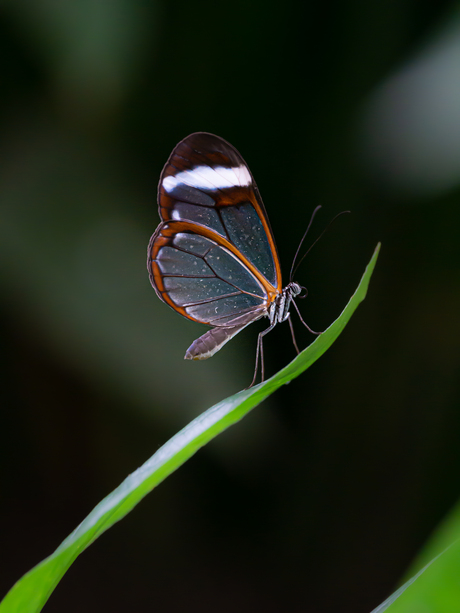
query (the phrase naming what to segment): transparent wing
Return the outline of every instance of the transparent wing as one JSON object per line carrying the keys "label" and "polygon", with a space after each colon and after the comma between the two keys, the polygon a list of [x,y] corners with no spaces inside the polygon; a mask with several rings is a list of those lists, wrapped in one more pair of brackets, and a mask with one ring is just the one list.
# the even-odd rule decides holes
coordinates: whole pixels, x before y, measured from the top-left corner
{"label": "transparent wing", "polygon": [[215,326],[229,326],[238,318],[248,314],[250,322],[264,315],[272,299],[268,294],[263,282],[263,277],[257,278],[238,256],[237,250],[228,241],[222,245],[222,239],[217,233],[207,230],[207,236],[200,235],[193,223],[171,222],[160,225],[150,242],[148,263],[151,282],[159,297],[182,315],[190,319]]}
{"label": "transparent wing", "polygon": [[239,252],[247,259],[249,266],[258,271],[265,279],[267,284],[278,292],[282,290],[281,272],[275,243],[266,212],[256,184],[243,158],[235,148],[224,140],[214,135],[206,133],[195,133],[180,142],[173,151],[161,175],[158,192],[159,212],[163,221],[186,221],[210,229],[234,245]]}

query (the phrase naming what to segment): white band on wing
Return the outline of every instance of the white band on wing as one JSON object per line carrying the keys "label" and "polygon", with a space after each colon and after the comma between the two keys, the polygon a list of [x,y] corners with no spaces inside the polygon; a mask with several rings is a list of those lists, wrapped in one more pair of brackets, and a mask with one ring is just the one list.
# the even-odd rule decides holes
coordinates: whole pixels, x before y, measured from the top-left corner
{"label": "white band on wing", "polygon": [[180,172],[178,174],[165,177],[163,181],[163,187],[169,193],[173,191],[178,185],[183,184],[199,189],[213,190],[227,188],[248,186],[252,181],[251,176],[245,164],[238,167],[229,167],[219,166],[215,167],[205,166],[199,166],[192,169]]}

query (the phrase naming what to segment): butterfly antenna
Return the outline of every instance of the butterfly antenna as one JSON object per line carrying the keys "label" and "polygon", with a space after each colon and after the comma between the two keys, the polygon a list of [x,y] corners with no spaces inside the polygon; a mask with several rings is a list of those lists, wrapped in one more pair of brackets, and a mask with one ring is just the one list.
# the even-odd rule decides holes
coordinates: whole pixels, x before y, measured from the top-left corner
{"label": "butterfly antenna", "polygon": [[291,268],[290,275],[290,282],[292,282],[293,276],[294,273],[297,268],[294,270],[294,266],[300,250],[309,230],[311,226],[315,216],[318,211],[322,208],[321,205],[318,205],[313,212],[310,220],[306,230],[300,242],[294,257]]}
{"label": "butterfly antenna", "polygon": [[[304,259],[306,257],[313,247],[321,238],[330,227],[335,220],[342,215],[345,214],[351,213],[351,211],[347,210],[339,213],[332,219],[326,227],[308,249],[302,257],[297,264],[297,265],[293,270],[295,259],[291,268],[290,281],[292,281],[294,275],[297,270]],[[318,206],[314,211],[308,227],[306,232],[303,237],[296,254],[296,258],[299,251],[301,245],[306,235],[317,210],[322,207]]]}

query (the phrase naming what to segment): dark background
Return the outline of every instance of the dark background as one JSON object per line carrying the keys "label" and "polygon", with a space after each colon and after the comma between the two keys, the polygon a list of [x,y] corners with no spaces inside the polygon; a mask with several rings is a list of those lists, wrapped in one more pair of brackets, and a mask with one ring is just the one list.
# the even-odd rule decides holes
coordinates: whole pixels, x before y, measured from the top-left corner
{"label": "dark background", "polygon": [[[176,142],[198,129],[222,135],[239,149],[255,176],[274,230],[285,276],[314,206],[323,205],[307,243],[311,243],[335,214],[350,208],[310,253],[295,277],[310,290],[308,300],[298,303],[308,324],[322,330],[339,315],[359,280],[378,240],[383,247],[367,297],[338,341],[317,364],[196,455],[75,562],[45,607],[46,611],[145,611],[367,613],[391,592],[429,534],[457,500],[460,459],[460,322],[460,211],[460,26],[453,4],[437,0],[357,2],[149,2],[138,0],[66,2],[12,0],[2,2],[0,21],[1,112],[0,141],[1,401],[0,424],[0,594],[54,549],[102,498],[187,422],[214,403],[246,386],[252,377],[256,336],[264,324],[254,324],[208,362],[183,362],[186,347],[206,329],[180,317],[155,297],[145,266],[147,243],[157,224],[156,189],[160,171]],[[294,357],[288,326],[279,326],[265,340],[267,373],[274,373]],[[313,339],[297,324],[298,339],[303,347]]]}

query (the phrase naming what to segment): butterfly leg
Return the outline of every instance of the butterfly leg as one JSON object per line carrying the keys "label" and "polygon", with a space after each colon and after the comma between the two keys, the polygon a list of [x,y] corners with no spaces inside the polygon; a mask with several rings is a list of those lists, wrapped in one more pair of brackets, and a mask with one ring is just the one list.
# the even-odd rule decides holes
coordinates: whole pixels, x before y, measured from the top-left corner
{"label": "butterfly leg", "polygon": [[250,389],[255,383],[257,375],[258,369],[259,356],[260,348],[260,333],[258,336],[256,347],[256,356],[254,373],[253,378],[250,384],[246,389]]}
{"label": "butterfly leg", "polygon": [[265,381],[264,380],[264,366],[263,343],[263,337],[275,327],[276,323],[271,324],[267,329],[259,333],[257,342],[255,367],[253,379],[250,385],[246,389],[251,388],[255,383],[257,376],[259,361],[259,357],[260,355],[261,371],[261,382]]}
{"label": "butterfly leg", "polygon": [[292,339],[295,349],[298,355],[300,352],[296,341],[293,324],[290,315],[288,318]]}
{"label": "butterfly leg", "polygon": [[317,332],[313,330],[307,325],[303,319],[297,306],[295,302],[293,300],[292,303],[293,304],[302,323],[308,330],[311,333],[315,335],[319,335],[323,333],[324,332]]}

